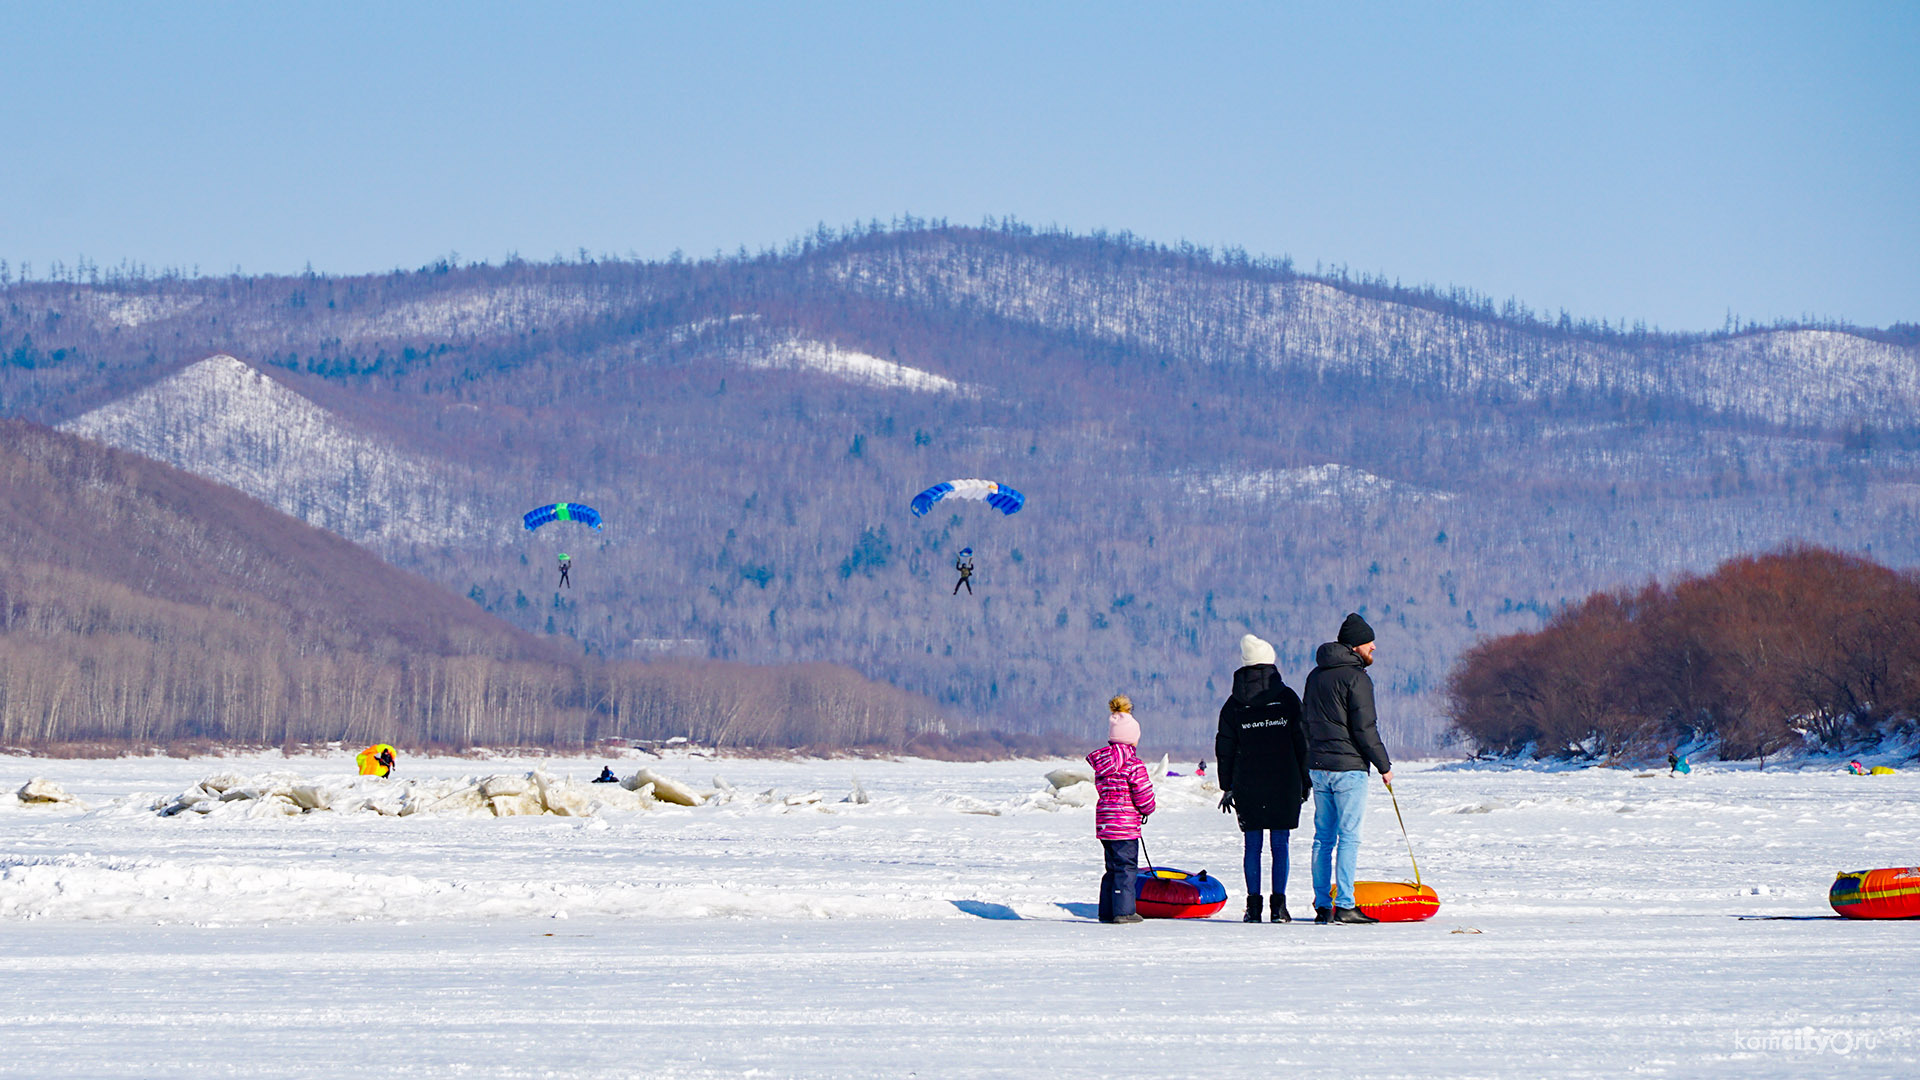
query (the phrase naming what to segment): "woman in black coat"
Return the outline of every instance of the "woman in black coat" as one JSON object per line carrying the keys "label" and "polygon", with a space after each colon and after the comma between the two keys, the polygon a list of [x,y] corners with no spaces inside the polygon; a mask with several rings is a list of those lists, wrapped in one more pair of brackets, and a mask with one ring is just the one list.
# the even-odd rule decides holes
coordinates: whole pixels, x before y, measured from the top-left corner
{"label": "woman in black coat", "polygon": [[1235,671],[1233,692],[1221,709],[1215,747],[1223,812],[1233,809],[1242,828],[1245,848],[1244,865],[1248,895],[1245,922],[1259,922],[1261,913],[1260,876],[1263,833],[1271,833],[1273,857],[1270,921],[1291,922],[1284,895],[1289,870],[1288,837],[1299,824],[1300,809],[1311,790],[1308,774],[1308,750],[1299,697],[1285,684],[1276,666],[1272,645],[1249,633],[1241,641],[1242,667]]}

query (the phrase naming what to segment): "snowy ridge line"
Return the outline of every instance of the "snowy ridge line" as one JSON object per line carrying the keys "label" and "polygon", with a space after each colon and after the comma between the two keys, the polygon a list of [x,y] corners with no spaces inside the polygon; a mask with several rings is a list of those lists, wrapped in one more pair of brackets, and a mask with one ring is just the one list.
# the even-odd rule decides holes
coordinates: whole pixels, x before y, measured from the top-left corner
{"label": "snowy ridge line", "polygon": [[1183,475],[1177,477],[1192,490],[1205,495],[1240,501],[1279,500],[1324,503],[1346,500],[1381,500],[1448,501],[1457,497],[1454,493],[1426,488],[1389,479],[1358,468],[1337,463],[1287,469]]}
{"label": "snowy ridge line", "polygon": [[60,430],[163,462],[242,491],[294,517],[358,543],[399,546],[425,542],[450,543],[485,528],[482,516],[470,499],[452,493],[458,485],[430,480],[445,473],[444,467],[350,428],[331,412],[230,355],[222,354],[197,362],[159,382],[58,425]]}
{"label": "snowy ridge line", "polygon": [[1501,387],[1529,398],[1575,391],[1677,397],[1708,408],[1792,424],[1834,424],[1863,418],[1902,426],[1920,401],[1920,370],[1914,350],[1835,330],[1772,330],[1649,353],[1610,343],[1538,335],[1500,323],[1464,318],[1392,300],[1367,298],[1310,278],[1277,282],[1197,275],[1179,268],[1133,265],[1102,275],[1023,252],[940,240],[915,248],[845,253],[819,271],[829,280],[859,293],[905,302],[965,306],[1028,325],[1067,330],[1209,363],[1253,362],[1269,368],[1439,386],[1452,394]]}
{"label": "snowy ridge line", "polygon": [[731,355],[748,368],[765,370],[778,369],[808,372],[880,389],[943,394],[971,398],[980,396],[980,389],[928,371],[813,339],[793,337],[741,349]]}

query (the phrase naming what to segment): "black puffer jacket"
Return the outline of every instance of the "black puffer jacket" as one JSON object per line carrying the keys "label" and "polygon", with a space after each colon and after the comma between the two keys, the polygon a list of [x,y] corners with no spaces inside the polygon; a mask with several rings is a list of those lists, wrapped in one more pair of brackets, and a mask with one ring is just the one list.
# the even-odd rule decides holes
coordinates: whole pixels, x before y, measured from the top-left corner
{"label": "black puffer jacket", "polygon": [[1301,806],[1311,786],[1308,779],[1307,740],[1301,720],[1301,701],[1271,664],[1245,666],[1235,671],[1233,692],[1221,709],[1216,739],[1217,777],[1222,790],[1232,791],[1241,831],[1297,829]]}
{"label": "black puffer jacket", "polygon": [[1310,763],[1312,769],[1335,771],[1365,771],[1369,765],[1383,774],[1391,771],[1391,762],[1377,734],[1373,686],[1361,657],[1350,647],[1331,641],[1318,647],[1315,670],[1306,679],[1302,707],[1311,748]]}

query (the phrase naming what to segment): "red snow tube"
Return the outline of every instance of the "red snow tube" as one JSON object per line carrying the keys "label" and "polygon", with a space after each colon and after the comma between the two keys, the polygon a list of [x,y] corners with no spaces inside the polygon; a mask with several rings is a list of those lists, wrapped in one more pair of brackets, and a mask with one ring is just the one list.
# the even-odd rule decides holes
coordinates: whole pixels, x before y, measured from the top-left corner
{"label": "red snow tube", "polygon": [[1830,906],[1840,915],[1854,919],[1893,919],[1920,918],[1920,867],[1886,868],[1838,873],[1829,893]]}
{"label": "red snow tube", "polygon": [[1224,885],[1203,871],[1193,875],[1178,869],[1160,868],[1141,868],[1136,881],[1136,912],[1145,918],[1207,918],[1219,912],[1226,905],[1227,895]]}
{"label": "red snow tube", "polygon": [[1401,922],[1422,921],[1432,918],[1440,906],[1439,898],[1431,887],[1402,882],[1356,881],[1354,885],[1355,906],[1363,913],[1383,922]]}

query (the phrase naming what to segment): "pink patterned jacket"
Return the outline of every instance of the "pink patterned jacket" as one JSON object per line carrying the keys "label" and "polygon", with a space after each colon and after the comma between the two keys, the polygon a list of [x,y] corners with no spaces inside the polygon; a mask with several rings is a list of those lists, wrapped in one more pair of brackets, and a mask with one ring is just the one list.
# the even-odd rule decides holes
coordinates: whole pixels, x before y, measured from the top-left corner
{"label": "pink patterned jacket", "polygon": [[1086,759],[1094,770],[1098,799],[1096,807],[1096,837],[1102,840],[1127,840],[1140,838],[1143,821],[1156,810],[1155,795],[1147,771],[1134,746],[1111,742],[1089,754]]}

